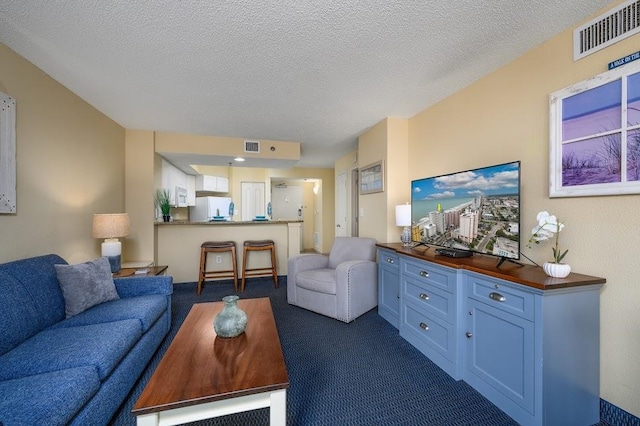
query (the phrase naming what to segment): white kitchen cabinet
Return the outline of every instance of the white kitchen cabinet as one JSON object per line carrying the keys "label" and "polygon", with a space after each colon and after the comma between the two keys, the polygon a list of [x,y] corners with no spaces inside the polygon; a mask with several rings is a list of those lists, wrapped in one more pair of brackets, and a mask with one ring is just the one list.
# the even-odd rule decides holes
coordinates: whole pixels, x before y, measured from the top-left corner
{"label": "white kitchen cabinet", "polygon": [[196,191],[216,192],[223,193],[229,193],[229,179],[225,177],[218,176],[204,175],[196,175]]}
{"label": "white kitchen cabinet", "polygon": [[[187,205],[195,205],[195,176],[188,175],[164,159],[162,159],[162,167],[161,188],[169,191],[171,203],[174,207],[177,203],[176,196],[176,187],[187,188]],[[191,184],[192,191],[188,191]],[[194,183],[190,183],[191,180]],[[190,196],[191,198],[191,204],[190,201]]]}
{"label": "white kitchen cabinet", "polygon": [[196,176],[194,175],[186,175],[187,179],[186,187],[187,189],[187,205],[190,206],[195,206],[196,204]]}

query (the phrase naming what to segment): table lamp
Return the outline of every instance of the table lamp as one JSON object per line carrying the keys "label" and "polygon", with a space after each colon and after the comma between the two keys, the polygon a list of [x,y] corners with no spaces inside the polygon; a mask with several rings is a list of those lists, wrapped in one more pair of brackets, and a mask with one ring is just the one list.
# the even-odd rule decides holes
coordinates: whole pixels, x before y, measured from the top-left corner
{"label": "table lamp", "polygon": [[395,207],[396,226],[402,226],[404,227],[400,238],[403,246],[407,246],[411,245],[411,230],[410,228],[412,224],[411,221],[411,204],[405,204],[403,205],[399,205]]}
{"label": "table lamp", "polygon": [[121,267],[121,243],[118,238],[127,236],[130,231],[130,223],[128,213],[117,213],[115,214],[94,214],[92,228],[92,237],[105,239],[101,246],[101,255],[108,258],[111,268],[111,273],[116,273],[120,271]]}

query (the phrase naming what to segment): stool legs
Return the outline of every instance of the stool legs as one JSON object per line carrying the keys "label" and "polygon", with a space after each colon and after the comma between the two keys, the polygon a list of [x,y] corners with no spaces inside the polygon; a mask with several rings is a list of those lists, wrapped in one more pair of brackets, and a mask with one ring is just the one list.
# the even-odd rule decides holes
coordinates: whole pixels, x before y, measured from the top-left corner
{"label": "stool legs", "polygon": [[[273,244],[267,245],[255,246],[247,245],[246,242],[244,246],[243,258],[241,288],[241,292],[245,291],[246,276],[264,276],[268,274],[271,275],[274,281],[274,287],[278,288],[279,283],[278,282],[277,263],[275,250],[275,246]],[[271,259],[271,267],[257,268],[247,268],[248,254],[252,251],[263,251],[265,250],[269,250]]]}
{"label": "stool legs", "polygon": [[[228,247],[201,247],[201,253],[198,282],[197,287],[197,294],[200,295],[206,279],[232,277],[234,282],[234,291],[238,293],[238,278],[236,254],[236,250],[235,245]],[[222,253],[225,252],[230,252],[231,258],[232,270],[212,271],[206,271],[207,257],[208,253]]]}

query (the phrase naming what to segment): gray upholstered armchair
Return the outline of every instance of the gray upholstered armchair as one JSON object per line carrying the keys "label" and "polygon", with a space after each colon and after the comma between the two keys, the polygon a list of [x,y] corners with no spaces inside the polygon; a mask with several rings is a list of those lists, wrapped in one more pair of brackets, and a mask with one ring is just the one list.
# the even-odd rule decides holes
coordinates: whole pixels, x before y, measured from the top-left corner
{"label": "gray upholstered armchair", "polygon": [[336,237],[329,256],[317,254],[302,254],[288,258],[287,297],[289,303],[348,323],[377,306],[377,269],[375,259],[375,240],[371,238],[345,237]]}

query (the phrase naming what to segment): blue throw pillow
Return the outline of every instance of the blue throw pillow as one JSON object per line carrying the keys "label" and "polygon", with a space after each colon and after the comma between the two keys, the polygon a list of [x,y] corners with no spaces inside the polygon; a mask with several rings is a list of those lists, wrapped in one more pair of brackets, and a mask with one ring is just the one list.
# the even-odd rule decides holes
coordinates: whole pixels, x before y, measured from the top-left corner
{"label": "blue throw pillow", "polygon": [[115,299],[119,299],[112,276],[109,262],[107,256],[100,259],[79,264],[71,265],[64,265],[58,264],[54,265],[56,270],[57,277],[65,300],[65,310],[67,318],[78,314],[95,305]]}

